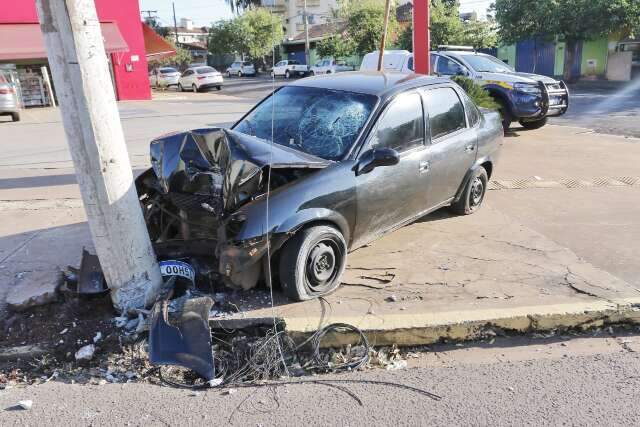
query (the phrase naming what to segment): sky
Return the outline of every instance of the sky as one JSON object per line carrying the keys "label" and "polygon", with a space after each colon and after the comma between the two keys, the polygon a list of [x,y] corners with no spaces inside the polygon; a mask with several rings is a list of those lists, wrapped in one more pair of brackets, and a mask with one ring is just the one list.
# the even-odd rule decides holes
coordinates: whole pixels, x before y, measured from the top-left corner
{"label": "sky", "polygon": [[[180,18],[191,18],[196,26],[208,26],[221,19],[226,19],[233,16],[229,7],[224,0],[140,0],[140,9],[157,11],[156,15],[159,17],[163,25],[173,25],[173,20],[172,3],[175,3],[176,17],[179,25]],[[480,18],[486,16],[486,10],[492,2],[492,0],[460,0],[460,12],[477,11]],[[148,15],[143,12],[143,16]]]}

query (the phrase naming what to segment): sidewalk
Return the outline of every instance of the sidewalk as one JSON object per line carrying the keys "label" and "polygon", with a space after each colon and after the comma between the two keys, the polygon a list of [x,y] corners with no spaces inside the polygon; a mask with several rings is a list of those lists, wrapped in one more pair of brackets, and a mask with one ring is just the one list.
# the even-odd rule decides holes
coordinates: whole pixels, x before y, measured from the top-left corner
{"label": "sidewalk", "polygon": [[[464,340],[493,332],[497,328],[519,332],[547,331],[559,328],[601,326],[608,323],[640,321],[640,283],[631,283],[638,266],[630,255],[640,244],[633,236],[638,230],[634,208],[627,200],[638,200],[640,188],[637,165],[640,160],[640,145],[619,137],[589,134],[580,129],[550,126],[534,132],[520,132],[505,140],[502,157],[492,181],[485,206],[474,215],[457,217],[440,210],[351,254],[341,288],[323,301],[317,300],[292,304],[276,291],[273,309],[267,290],[251,291],[238,297],[239,315],[223,321],[231,328],[234,322],[262,322],[273,315],[282,318],[293,335],[307,335],[325,323],[342,322],[353,324],[365,332],[373,344],[427,344],[443,339]],[[7,292],[25,272],[79,264],[82,246],[92,247],[80,199],[70,170],[58,171],[53,179],[46,170],[38,170],[31,178],[0,176],[0,246],[0,320],[6,313],[2,305]],[[561,205],[568,225],[553,219],[559,227],[548,229],[526,219],[528,213],[545,223],[556,213],[537,209],[536,204]],[[576,237],[570,232],[574,224],[601,248],[593,254],[589,245],[574,245]],[[600,209],[585,209],[565,203],[569,194],[580,194]],[[617,195],[613,205],[599,199],[592,189]],[[616,271],[621,261],[631,267],[624,281]],[[592,223],[610,228],[604,230],[586,226]]]}

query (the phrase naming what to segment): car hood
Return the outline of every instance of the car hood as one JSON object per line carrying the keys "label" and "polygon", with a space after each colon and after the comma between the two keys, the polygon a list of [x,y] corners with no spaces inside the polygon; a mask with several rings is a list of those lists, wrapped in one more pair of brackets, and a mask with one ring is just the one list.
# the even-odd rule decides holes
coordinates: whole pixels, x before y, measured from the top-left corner
{"label": "car hood", "polygon": [[526,83],[534,83],[541,82],[545,84],[557,83],[557,80],[547,76],[535,74],[519,72],[505,73],[495,73],[483,72],[479,73],[484,81],[491,81],[491,80],[504,82],[511,83],[521,82]]}
{"label": "car hood", "polygon": [[300,151],[227,129],[215,128],[204,128],[163,136],[151,142],[150,149],[152,167],[161,191],[166,194],[174,192],[198,194],[223,201],[221,208],[227,211],[238,206],[264,188],[266,177],[264,171],[266,167],[299,169],[304,168],[324,168],[333,162]]}

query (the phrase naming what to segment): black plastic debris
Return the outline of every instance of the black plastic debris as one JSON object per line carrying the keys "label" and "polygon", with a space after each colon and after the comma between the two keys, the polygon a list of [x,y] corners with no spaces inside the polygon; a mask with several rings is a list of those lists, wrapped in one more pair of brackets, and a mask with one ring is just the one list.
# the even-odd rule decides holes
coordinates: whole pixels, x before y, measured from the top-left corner
{"label": "black plastic debris", "polygon": [[186,299],[172,316],[171,324],[169,320],[168,300],[158,301],[154,306],[151,313],[149,337],[149,358],[151,363],[159,365],[178,365],[193,370],[208,381],[212,380],[215,375],[211,337],[211,333],[208,321],[209,312],[213,304],[213,300],[208,297]]}
{"label": "black plastic debris", "polygon": [[91,254],[83,247],[83,252],[78,279],[77,284],[77,294],[92,295],[105,293],[108,289],[102,269],[97,255]]}

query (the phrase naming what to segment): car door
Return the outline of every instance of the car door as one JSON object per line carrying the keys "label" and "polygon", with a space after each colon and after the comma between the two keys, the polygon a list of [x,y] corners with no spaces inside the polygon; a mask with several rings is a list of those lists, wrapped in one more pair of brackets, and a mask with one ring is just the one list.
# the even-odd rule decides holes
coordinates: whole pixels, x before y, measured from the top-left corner
{"label": "car door", "polygon": [[193,79],[194,71],[192,70],[186,70],[183,74],[180,80],[181,80],[181,85],[185,88],[191,88],[192,82],[193,84]]}
{"label": "car door", "polygon": [[467,173],[475,162],[477,149],[477,125],[469,126],[460,93],[450,85],[423,89],[423,95],[426,115],[428,119],[428,126],[430,138],[429,153],[430,171],[428,203],[432,207],[447,203],[453,198],[460,187]]}
{"label": "car door", "polygon": [[286,65],[286,61],[281,61],[277,63],[276,63],[274,67],[274,75],[283,75],[285,71]]}
{"label": "car door", "polygon": [[468,69],[458,62],[448,57],[440,55],[437,62],[436,70],[437,74],[444,76],[453,76],[457,75],[466,76],[471,75]]}
{"label": "car door", "polygon": [[424,141],[424,113],[420,94],[416,90],[397,95],[387,106],[380,116],[359,156],[360,160],[364,158],[369,150],[377,148],[391,148],[399,152],[400,160],[397,165],[378,167],[369,172],[356,176],[357,214],[354,236],[354,246],[360,246],[389,230],[413,218],[426,209],[424,205],[428,188],[427,181],[428,177],[425,173],[426,159],[428,154]]}

